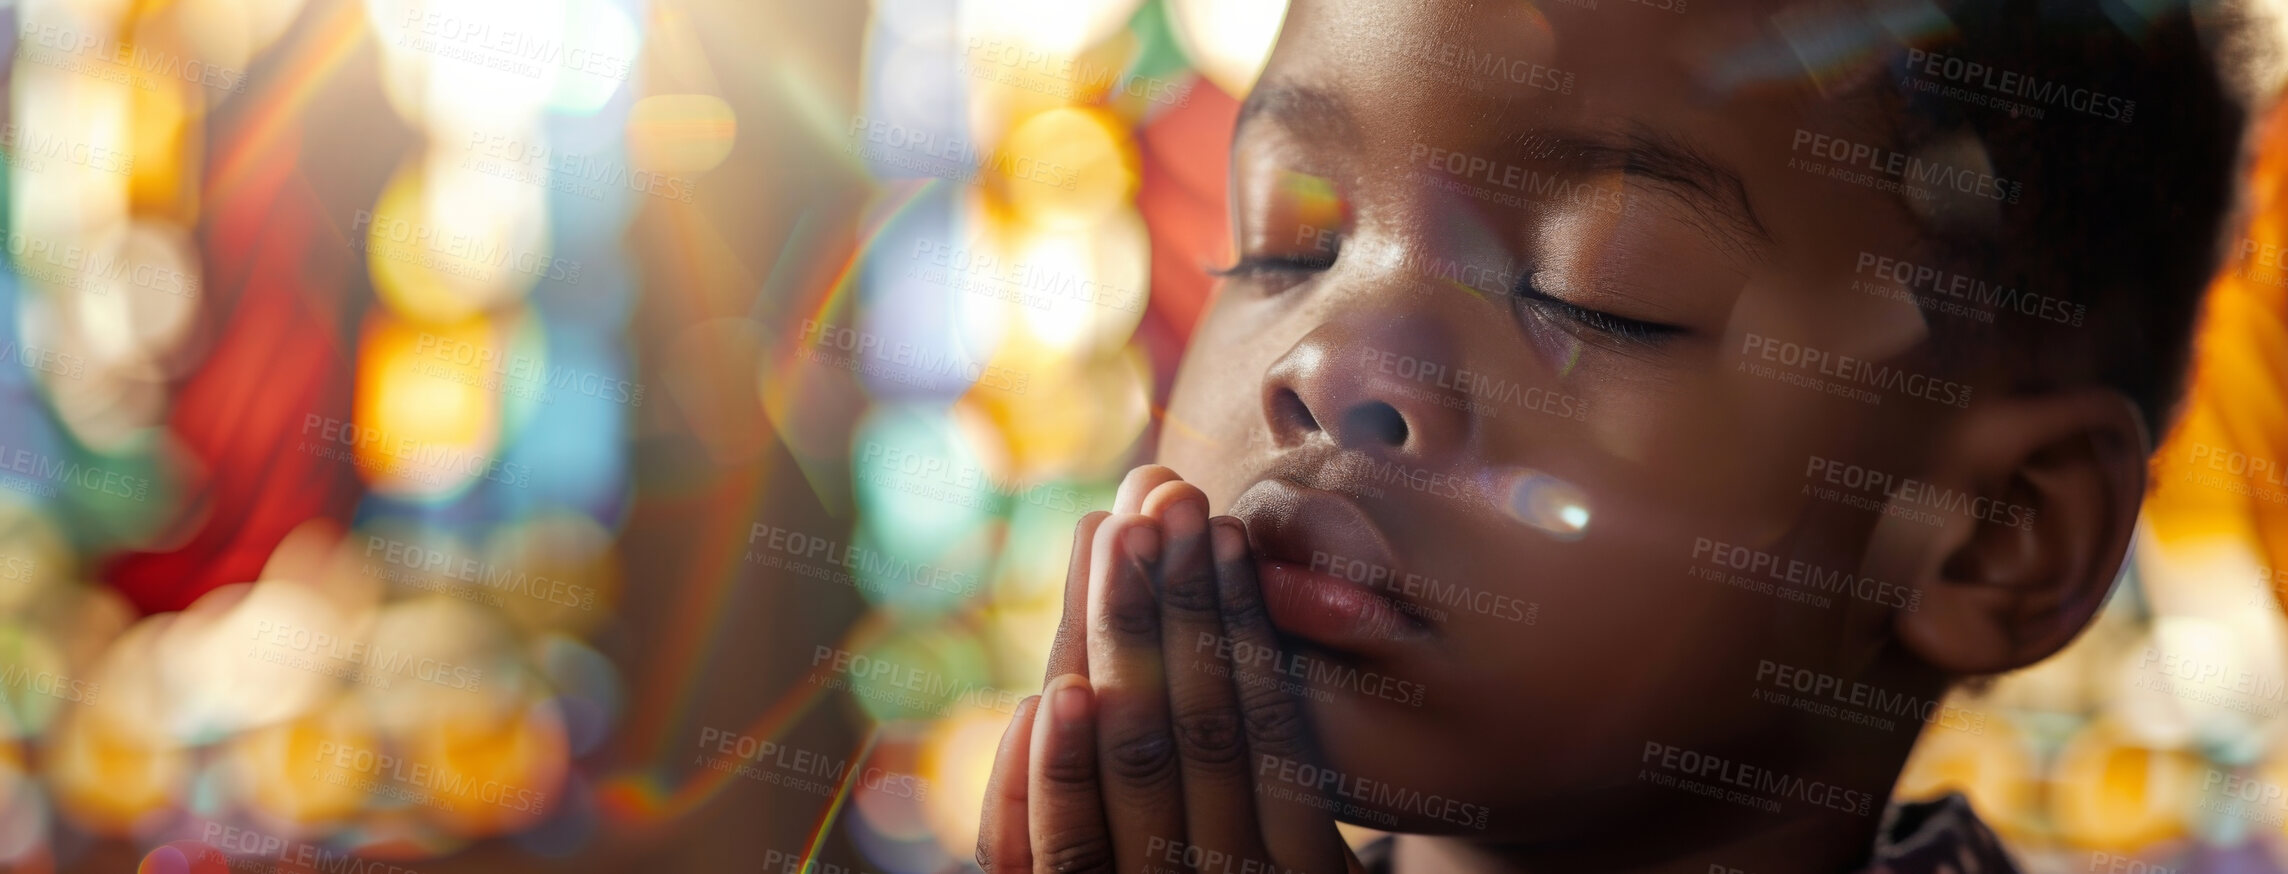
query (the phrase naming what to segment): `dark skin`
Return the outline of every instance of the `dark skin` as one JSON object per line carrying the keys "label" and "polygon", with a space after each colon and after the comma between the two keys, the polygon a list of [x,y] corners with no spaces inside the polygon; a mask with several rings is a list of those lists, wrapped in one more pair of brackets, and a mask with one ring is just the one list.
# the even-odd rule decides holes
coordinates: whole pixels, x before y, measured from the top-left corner
{"label": "dark skin", "polygon": [[[1156,464],[1129,474],[1113,513],[1082,522],[1047,693],[1018,710],[996,767],[979,846],[987,870],[1185,870],[1152,850],[1189,844],[1298,871],[1335,872],[1355,865],[1322,809],[1296,801],[1266,758],[1307,760],[1354,779],[1466,805],[1466,811],[1344,797],[1341,818],[1396,833],[1398,871],[1837,872],[1865,863],[1889,792],[1923,722],[1881,730],[1762,701],[1772,663],[1919,701],[1938,701],[1955,679],[2029,666],[2065,646],[2100,607],[2125,553],[2144,484],[2147,428],[2123,394],[2091,383],[2017,392],[1997,373],[1951,373],[1929,353],[1930,315],[1853,287],[1856,258],[1919,240],[1925,217],[1890,193],[1792,167],[1802,130],[1873,140],[1884,124],[1873,103],[1796,75],[1710,93],[1727,60],[1785,52],[1763,24],[1780,8],[1697,8],[1685,15],[1609,0],[1599,10],[1460,0],[1304,0],[1295,4],[1233,140],[1233,217],[1238,261],[1194,335],[1169,404]],[[1478,600],[1443,605],[1404,646],[1334,646],[1259,615],[1267,586],[1233,550],[1265,557],[1264,502],[1243,500],[1267,480],[1342,496],[1379,530],[1396,573],[1532,606],[1532,622]],[[1874,403],[1778,381],[1751,338],[1771,338],[1951,379],[1973,390],[1963,407],[1892,393]],[[1887,595],[1792,600],[1700,577],[1708,542],[1885,582]],[[1664,785],[1662,751],[1676,749],[1828,786],[1833,805],[1787,797],[1775,811]],[[1305,695],[1272,695],[1195,636],[1217,632],[1420,689],[1409,701],[1314,676]],[[1811,463],[1867,469],[2024,511],[2027,524],[1876,491],[1871,507],[1818,498]],[[1508,487],[1528,471],[1564,485],[1573,514],[1512,513]],[[1480,160],[1488,172],[1440,173],[1441,154]],[[1083,689],[1069,720],[1044,703]]]}

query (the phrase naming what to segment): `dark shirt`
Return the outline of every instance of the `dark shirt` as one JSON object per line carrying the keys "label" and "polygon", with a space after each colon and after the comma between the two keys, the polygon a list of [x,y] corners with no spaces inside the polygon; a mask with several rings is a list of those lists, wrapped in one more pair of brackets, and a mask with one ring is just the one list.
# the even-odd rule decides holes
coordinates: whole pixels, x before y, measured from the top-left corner
{"label": "dark shirt", "polygon": [[[2019,870],[1962,796],[1952,794],[1933,801],[1891,805],[1885,812],[1870,864],[1854,874],[2018,874]],[[1381,838],[1360,849],[1359,856],[1369,874],[1391,874],[1391,838]]]}

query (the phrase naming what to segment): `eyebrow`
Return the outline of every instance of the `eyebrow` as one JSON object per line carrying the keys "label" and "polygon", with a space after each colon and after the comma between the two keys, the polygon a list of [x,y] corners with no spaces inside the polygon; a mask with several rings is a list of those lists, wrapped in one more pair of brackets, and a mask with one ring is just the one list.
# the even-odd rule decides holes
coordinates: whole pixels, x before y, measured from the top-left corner
{"label": "eyebrow", "polygon": [[[1617,171],[1660,187],[1690,208],[1701,223],[1751,259],[1775,241],[1754,206],[1742,177],[1719,161],[1682,139],[1634,122],[1616,133],[1537,130],[1519,132],[1504,138],[1507,149],[1533,161],[1553,163],[1572,173]],[[1359,128],[1347,104],[1338,96],[1316,87],[1267,81],[1252,92],[1240,108],[1233,132],[1236,143],[1250,123],[1263,118],[1308,141],[1354,142]]]}
{"label": "eyebrow", "polygon": [[1253,120],[1263,117],[1291,132],[1308,139],[1333,138],[1345,141],[1355,140],[1358,127],[1348,107],[1339,97],[1321,89],[1287,84],[1265,83],[1253,91],[1242,104],[1235,123],[1233,139],[1235,143]]}
{"label": "eyebrow", "polygon": [[1743,179],[1720,161],[1679,138],[1636,122],[1615,133],[1594,133],[1535,131],[1510,136],[1509,145],[1531,159],[1559,164],[1575,172],[1618,171],[1665,189],[1744,253],[1751,256],[1776,242],[1755,208]]}

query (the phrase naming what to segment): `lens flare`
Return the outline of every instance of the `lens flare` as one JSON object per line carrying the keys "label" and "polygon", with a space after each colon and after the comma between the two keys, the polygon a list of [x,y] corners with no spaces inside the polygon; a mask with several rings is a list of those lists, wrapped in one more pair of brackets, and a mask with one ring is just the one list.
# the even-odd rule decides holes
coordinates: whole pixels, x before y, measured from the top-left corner
{"label": "lens flare", "polygon": [[736,115],[730,105],[720,98],[706,94],[664,94],[643,98],[630,111],[627,130],[629,154],[639,167],[660,173],[699,173],[713,168],[729,156],[737,135]]}

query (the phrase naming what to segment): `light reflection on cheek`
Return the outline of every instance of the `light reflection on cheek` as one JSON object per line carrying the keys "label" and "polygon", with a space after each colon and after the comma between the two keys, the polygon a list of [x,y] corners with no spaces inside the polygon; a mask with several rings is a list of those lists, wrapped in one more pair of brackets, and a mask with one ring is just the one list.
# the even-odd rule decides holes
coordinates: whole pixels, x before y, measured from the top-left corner
{"label": "light reflection on cheek", "polygon": [[1512,518],[1532,529],[1562,542],[1577,541],[1586,535],[1592,517],[1589,497],[1584,490],[1559,477],[1529,468],[1518,468],[1508,473],[1507,498],[1503,505]]}
{"label": "light reflection on cheek", "polygon": [[1586,490],[1558,476],[1530,466],[1488,467],[1463,482],[1459,499],[1466,503],[1492,508],[1530,529],[1560,542],[1575,542],[1586,536],[1592,519],[1592,502]]}

